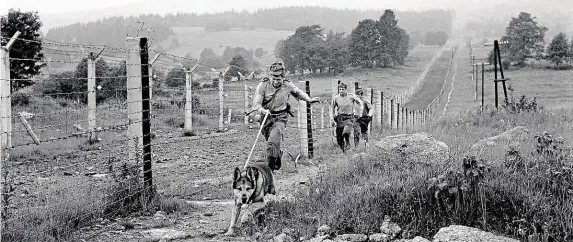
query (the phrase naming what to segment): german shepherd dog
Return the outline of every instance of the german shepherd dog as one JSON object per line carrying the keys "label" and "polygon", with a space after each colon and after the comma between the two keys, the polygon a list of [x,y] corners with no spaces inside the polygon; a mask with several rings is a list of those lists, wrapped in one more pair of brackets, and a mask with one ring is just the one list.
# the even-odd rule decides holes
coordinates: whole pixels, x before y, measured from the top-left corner
{"label": "german shepherd dog", "polygon": [[266,163],[261,161],[247,166],[246,170],[242,171],[237,167],[235,168],[233,177],[234,207],[232,212],[232,216],[229,228],[225,235],[228,236],[232,236],[243,205],[247,205],[247,209],[240,222],[241,224],[247,221],[254,212],[264,207],[264,198],[266,194],[275,194],[273,176],[272,172]]}

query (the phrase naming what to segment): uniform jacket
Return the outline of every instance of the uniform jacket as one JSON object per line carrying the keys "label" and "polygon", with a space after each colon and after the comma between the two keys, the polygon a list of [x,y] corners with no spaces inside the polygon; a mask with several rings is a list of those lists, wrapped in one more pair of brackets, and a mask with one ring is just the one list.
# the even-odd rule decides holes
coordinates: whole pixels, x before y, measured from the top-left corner
{"label": "uniform jacket", "polygon": [[[310,97],[304,92],[296,86],[288,79],[283,80],[283,84],[279,88],[275,88],[272,83],[268,78],[264,78],[257,86],[255,93],[253,109],[256,110],[260,109],[262,107],[270,111],[281,111],[286,109],[289,98],[292,94],[298,100],[310,101]],[[271,100],[274,94],[276,96]],[[272,101],[266,103],[269,99]],[[262,106],[264,101],[266,105]]]}

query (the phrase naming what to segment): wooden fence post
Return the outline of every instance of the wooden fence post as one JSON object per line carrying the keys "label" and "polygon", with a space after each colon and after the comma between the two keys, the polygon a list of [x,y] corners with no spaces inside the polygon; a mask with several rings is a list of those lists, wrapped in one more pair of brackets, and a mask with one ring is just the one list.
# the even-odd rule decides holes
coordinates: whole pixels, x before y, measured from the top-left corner
{"label": "wooden fence post", "polygon": [[[143,159],[143,168],[144,182],[146,189],[153,189],[152,170],[151,136],[150,103],[150,79],[149,75],[141,75],[141,85],[142,115],[142,123]],[[141,63],[141,73],[149,74],[149,59],[147,38],[139,38],[139,44]],[[147,195],[153,195],[152,193]]]}
{"label": "wooden fence post", "polygon": [[325,126],[324,125],[324,120],[325,114],[324,105],[321,105],[321,127],[320,125],[321,129],[321,132],[324,131]]}
{"label": "wooden fence post", "polygon": [[[307,127],[306,125],[307,132],[308,152],[307,150],[308,156],[308,158],[312,160],[314,152],[313,146],[314,148],[314,141],[312,131],[312,110],[311,103],[306,103],[306,111]],[[306,88],[306,92],[309,97],[311,96],[310,89],[310,81],[306,80],[305,84]]]}
{"label": "wooden fence post", "polygon": [[383,107],[382,99],[383,93],[381,92],[377,92],[375,96],[376,96],[375,103],[376,104],[374,108],[375,108],[375,115],[376,127],[378,127],[381,131],[382,129],[382,125]]}
{"label": "wooden fence post", "polygon": [[[249,112],[250,110],[249,95],[249,91],[247,83],[245,78],[243,82],[244,82],[244,112],[245,114]],[[249,122],[248,121],[249,117],[246,115],[244,115],[244,124],[247,125],[248,125]]]}
{"label": "wooden fence post", "polygon": [[401,128],[401,110],[400,103],[397,103],[397,107],[396,110],[397,108],[396,127],[399,132]]}
{"label": "wooden fence post", "polygon": [[396,117],[396,113],[395,104],[394,98],[393,97],[390,101],[390,129],[393,129],[397,126],[395,121]]}

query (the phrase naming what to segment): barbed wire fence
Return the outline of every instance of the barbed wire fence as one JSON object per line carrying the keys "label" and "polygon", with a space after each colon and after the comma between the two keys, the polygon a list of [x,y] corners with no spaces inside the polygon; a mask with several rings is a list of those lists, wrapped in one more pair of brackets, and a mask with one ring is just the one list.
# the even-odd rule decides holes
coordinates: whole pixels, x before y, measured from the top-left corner
{"label": "barbed wire fence", "polygon": [[[2,89],[0,99],[1,120],[0,161],[1,184],[2,240],[9,241],[65,239],[78,229],[102,218],[124,214],[150,206],[154,194],[159,193],[164,196],[188,198],[201,192],[196,175],[214,180],[227,176],[233,167],[244,162],[251,146],[255,140],[258,124],[253,115],[245,115],[252,107],[254,92],[258,82],[251,74],[234,81],[225,75],[230,68],[241,68],[227,64],[187,58],[148,49],[147,38],[133,37],[126,39],[126,48],[65,43],[45,39],[41,41],[46,58],[25,60],[46,63],[45,71],[33,78],[34,86],[13,92],[9,85],[20,80],[10,78],[10,62],[21,59],[10,57],[8,47],[2,47],[0,81]],[[294,102],[293,110],[297,115],[297,123],[289,122],[287,131],[284,135],[284,151],[294,160],[304,157],[311,159],[319,152],[323,154],[335,146],[329,114],[330,101],[309,105],[303,101]],[[424,110],[406,110],[399,106],[406,101],[419,83],[415,82],[408,90],[398,94],[385,93],[370,88],[366,88],[366,96],[371,99],[376,110],[373,125],[376,132],[385,129],[404,131],[419,130],[433,118],[441,101],[441,95]],[[298,87],[310,94],[312,77],[305,76],[294,82]],[[332,79],[332,95],[338,92],[337,79]],[[264,154],[265,145],[257,145],[257,154]],[[13,41],[31,42],[36,40],[13,38]],[[192,182],[173,182],[182,179]]]}

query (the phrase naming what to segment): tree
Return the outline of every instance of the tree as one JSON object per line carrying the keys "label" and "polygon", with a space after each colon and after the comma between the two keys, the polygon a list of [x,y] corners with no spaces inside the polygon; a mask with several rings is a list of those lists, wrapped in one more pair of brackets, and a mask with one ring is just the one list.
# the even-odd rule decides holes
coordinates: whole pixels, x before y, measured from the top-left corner
{"label": "tree", "polygon": [[40,37],[40,29],[42,25],[37,12],[22,12],[18,10],[10,9],[7,16],[1,16],[1,30],[2,38],[1,43],[4,47],[10,39],[17,31],[21,32],[19,40],[15,41],[10,50],[10,64],[10,76],[13,80],[12,91],[34,84],[32,78],[40,72],[40,69],[47,65],[41,61],[44,56],[41,52],[42,48],[42,40]]}
{"label": "tree", "polygon": [[170,87],[180,87],[185,85],[185,80],[186,76],[185,71],[183,68],[174,68],[168,72],[165,82],[166,85]]}
{"label": "tree", "polygon": [[238,72],[239,72],[244,76],[245,76],[251,73],[247,73],[249,72],[248,65],[245,59],[240,55],[235,55],[229,63],[230,67],[226,74],[225,79],[229,81],[231,77],[237,77],[239,76]]}
{"label": "tree", "polygon": [[435,34],[435,43],[441,47],[447,43],[448,37],[447,33],[443,31],[437,31]]}
{"label": "tree", "polygon": [[328,51],[327,65],[330,73],[331,70],[336,74],[344,70],[349,60],[348,56],[349,56],[347,41],[343,33],[335,33],[331,30],[327,36],[326,44]]}
{"label": "tree", "polygon": [[564,58],[566,58],[570,55],[569,51],[570,47],[566,36],[564,33],[561,32],[555,36],[547,48],[547,58],[553,62],[558,66],[562,63]]}
{"label": "tree", "polygon": [[348,46],[352,64],[364,67],[372,67],[379,66],[386,67],[403,63],[408,53],[409,37],[405,30],[399,27],[393,11],[387,9],[378,21],[368,19],[360,21],[358,25],[351,33]]}
{"label": "tree", "polygon": [[307,70],[314,72],[320,69],[324,69],[325,67],[324,61],[326,53],[324,46],[323,33],[322,34],[323,29],[318,25],[314,25],[310,26],[302,26],[298,28],[293,35],[288,37],[284,43],[284,47],[279,55],[279,56],[285,63],[287,69],[293,72],[296,70],[302,71]]}
{"label": "tree", "polygon": [[535,21],[535,17],[532,17],[530,13],[521,12],[517,18],[512,18],[508,26],[506,27],[505,36],[502,37],[502,41],[508,41],[508,44],[501,51],[507,51],[509,60],[517,65],[523,65],[527,57],[538,53],[540,49],[543,50],[542,45],[543,47],[545,33],[548,29],[542,26],[538,26],[537,22]]}
{"label": "tree", "polygon": [[260,47],[258,47],[255,51],[255,56],[259,58],[261,58],[265,53],[264,49]]}
{"label": "tree", "polygon": [[373,67],[375,62],[374,58],[374,52],[375,44],[378,39],[379,35],[378,29],[376,25],[376,21],[370,19],[366,19],[359,22],[357,27],[353,29],[350,36],[349,45],[350,59],[351,63],[355,65],[359,65],[363,67]]}
{"label": "tree", "polygon": [[282,51],[283,51],[284,47],[285,40],[283,39],[280,40],[276,42],[275,47],[273,53],[275,56],[279,56]]}
{"label": "tree", "polygon": [[[88,71],[87,58],[83,58],[81,62],[76,66],[75,78],[71,84],[71,90],[61,90],[65,93],[72,93],[83,102],[87,102],[87,97]],[[105,60],[100,58],[96,60],[95,64],[96,86],[99,85],[106,89],[103,90],[112,90],[112,88],[108,87],[108,83],[107,78],[101,78],[105,77],[108,72],[109,67]],[[100,101],[105,99],[103,92],[97,92],[97,97]]]}
{"label": "tree", "polygon": [[436,45],[437,43],[436,38],[436,34],[437,33],[429,31],[431,32],[426,32],[425,36],[424,37],[424,44],[427,45]]}

